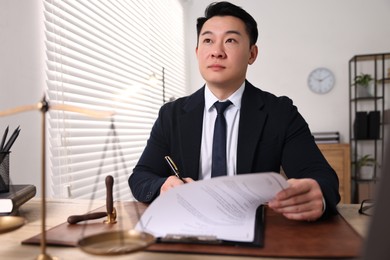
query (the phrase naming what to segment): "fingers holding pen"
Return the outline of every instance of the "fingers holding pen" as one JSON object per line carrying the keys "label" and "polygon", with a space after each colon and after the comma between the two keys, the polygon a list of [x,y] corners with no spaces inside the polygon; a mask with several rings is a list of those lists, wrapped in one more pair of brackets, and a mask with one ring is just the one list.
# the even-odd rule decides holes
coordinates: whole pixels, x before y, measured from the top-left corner
{"label": "fingers holding pen", "polygon": [[[160,192],[160,194],[165,192],[177,186],[182,185],[186,183],[187,183],[195,181],[191,178],[183,178],[183,180],[182,180],[174,175],[172,175],[167,178],[167,179],[163,184],[161,187]],[[185,182],[182,181],[184,180]]]}
{"label": "fingers holding pen", "polygon": [[165,159],[172,171],[174,175],[170,176],[169,176],[160,189],[160,194],[170,189],[183,184],[194,181],[192,178],[182,178],[178,169],[178,168],[170,156],[164,156]]}
{"label": "fingers holding pen", "polygon": [[183,183],[180,179],[173,175],[168,177],[161,187],[160,192],[160,194],[169,190],[170,189],[183,184]]}
{"label": "fingers holding pen", "polygon": [[185,182],[186,183],[194,182],[195,181],[191,178],[187,177],[188,178],[182,178]]}

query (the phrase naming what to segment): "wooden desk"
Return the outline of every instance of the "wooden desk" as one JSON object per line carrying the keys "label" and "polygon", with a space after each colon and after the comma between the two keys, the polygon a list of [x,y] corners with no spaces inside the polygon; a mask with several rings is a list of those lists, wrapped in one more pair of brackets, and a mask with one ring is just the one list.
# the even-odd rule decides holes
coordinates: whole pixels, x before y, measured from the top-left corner
{"label": "wooden desk", "polygon": [[[21,241],[40,233],[40,200],[34,199],[21,206],[21,214],[26,218],[28,223],[16,231],[0,235],[0,240],[2,245],[0,248],[0,255],[2,259],[34,259],[40,254],[40,247],[31,245],[22,245]],[[146,259],[155,260],[165,259],[176,260],[186,259],[187,260],[207,259],[218,260],[228,260],[243,259],[247,260],[262,259],[276,259],[274,258],[244,257],[215,255],[193,254],[164,253],[146,252],[140,252],[119,256],[96,256],[85,253],[78,248],[58,247],[51,246],[47,248],[47,253],[62,259],[109,259],[114,258],[119,260],[124,259],[131,259],[142,260]],[[47,221],[46,219],[47,228],[53,227],[66,221],[67,217],[74,214],[83,214],[89,210],[89,201],[71,200],[49,200],[47,204]],[[366,232],[366,227],[369,217],[363,215],[359,215],[358,211],[359,205],[339,205],[340,212],[358,233],[364,236]],[[105,201],[96,201],[92,206],[93,209],[104,205]]]}

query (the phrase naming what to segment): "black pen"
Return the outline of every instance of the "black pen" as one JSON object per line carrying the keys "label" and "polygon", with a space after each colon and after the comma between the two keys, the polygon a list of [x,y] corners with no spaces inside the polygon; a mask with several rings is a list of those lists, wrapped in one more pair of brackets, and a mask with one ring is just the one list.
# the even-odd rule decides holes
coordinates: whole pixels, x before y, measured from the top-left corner
{"label": "black pen", "polygon": [[19,125],[14,131],[12,135],[5,146],[4,147],[3,151],[5,152],[9,152],[10,149],[18,136],[20,132]]}
{"label": "black pen", "polygon": [[9,126],[6,127],[8,128],[6,128],[4,133],[2,139],[0,146],[0,152],[4,151],[3,150],[3,149],[7,135],[8,134]]}
{"label": "black pen", "polygon": [[171,156],[165,156],[165,159],[175,175],[176,175],[176,177],[180,179],[183,183],[187,183],[180,175],[178,169],[176,165],[170,157]]}

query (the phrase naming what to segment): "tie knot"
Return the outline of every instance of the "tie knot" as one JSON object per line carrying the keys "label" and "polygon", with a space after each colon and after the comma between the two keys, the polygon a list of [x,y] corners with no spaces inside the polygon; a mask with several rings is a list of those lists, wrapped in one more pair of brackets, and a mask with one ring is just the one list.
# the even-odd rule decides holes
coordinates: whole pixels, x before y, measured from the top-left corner
{"label": "tie knot", "polygon": [[215,102],[214,105],[216,109],[218,114],[223,114],[227,107],[232,104],[231,101],[227,100],[229,101],[220,102],[220,101]]}

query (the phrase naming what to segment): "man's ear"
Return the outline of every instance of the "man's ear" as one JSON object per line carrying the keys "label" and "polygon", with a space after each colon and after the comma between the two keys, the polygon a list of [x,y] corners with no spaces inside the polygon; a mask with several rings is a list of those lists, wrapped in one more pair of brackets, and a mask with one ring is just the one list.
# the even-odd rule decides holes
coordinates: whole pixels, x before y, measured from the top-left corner
{"label": "man's ear", "polygon": [[250,48],[250,56],[248,62],[249,65],[252,65],[255,61],[257,57],[258,53],[258,48],[256,44],[253,44]]}

